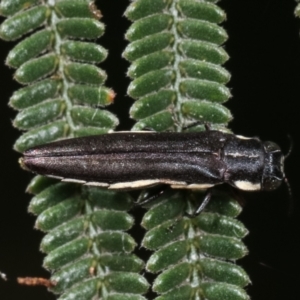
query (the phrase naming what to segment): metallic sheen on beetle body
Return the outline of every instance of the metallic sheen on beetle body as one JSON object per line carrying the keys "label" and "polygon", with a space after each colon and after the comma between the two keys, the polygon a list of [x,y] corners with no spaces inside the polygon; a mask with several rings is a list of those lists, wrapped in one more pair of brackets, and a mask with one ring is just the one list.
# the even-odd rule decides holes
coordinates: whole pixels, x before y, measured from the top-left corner
{"label": "metallic sheen on beetle body", "polygon": [[166,133],[146,132],[118,132],[95,136],[89,136],[58,141],[32,148],[24,152],[24,157],[20,159],[22,167],[38,174],[57,178],[64,181],[104,187],[111,189],[137,189],[160,184],[169,184],[172,188],[199,189],[205,189],[219,184],[226,183],[238,189],[251,191],[260,190],[272,190],[277,188],[284,178],[283,163],[285,158],[278,145],[272,142],[263,142],[257,138],[248,138],[218,131],[209,130],[202,132],[179,133],[171,132]]}

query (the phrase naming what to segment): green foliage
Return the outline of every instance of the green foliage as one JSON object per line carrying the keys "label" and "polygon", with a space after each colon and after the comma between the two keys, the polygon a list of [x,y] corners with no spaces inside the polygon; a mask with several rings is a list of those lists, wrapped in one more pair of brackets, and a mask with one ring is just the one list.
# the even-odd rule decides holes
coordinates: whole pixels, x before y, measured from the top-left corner
{"label": "green foliage", "polygon": [[37,195],[32,200],[29,207],[29,211],[37,215],[36,228],[46,232],[41,244],[41,251],[47,253],[44,263],[44,267],[55,272],[50,279],[58,283],[51,289],[55,293],[63,294],[59,299],[89,299],[95,296],[104,297],[114,296],[118,299],[126,299],[128,293],[137,299],[145,299],[138,295],[146,292],[148,288],[148,283],[139,273],[145,265],[138,257],[132,254],[136,244],[132,237],[125,232],[132,227],[134,220],[127,212],[133,205],[132,198],[127,194],[87,187],[78,184],[64,183],[51,184],[50,180],[39,176],[32,181],[29,187],[30,192],[36,191]]}
{"label": "green foliage", "polygon": [[[118,119],[111,113],[98,107],[111,104],[115,95],[113,91],[103,86],[106,79],[106,73],[96,65],[106,59],[107,51],[93,42],[83,41],[96,39],[104,33],[104,25],[98,20],[101,15],[92,2],[83,0],[45,1],[3,0],[0,5],[0,13],[8,17],[0,26],[0,38],[7,40],[15,40],[25,36],[10,52],[6,61],[7,65],[17,69],[14,77],[19,83],[27,85],[14,93],[10,100],[10,105],[19,112],[13,122],[14,127],[27,131],[16,141],[15,150],[22,152],[30,147],[63,138],[105,133],[114,129],[118,123]],[[129,299],[143,300],[142,296],[148,289],[148,283],[139,273],[145,265],[137,256],[132,254],[137,242],[126,232],[132,227],[134,220],[127,212],[132,206],[132,199],[128,194],[109,191],[67,183],[59,183],[52,179],[36,176],[27,188],[28,192],[35,194],[29,206],[29,211],[38,216],[34,227],[47,233],[41,244],[41,251],[47,254],[43,264],[52,274],[51,280],[56,283],[51,291],[58,294],[60,299],[83,299],[100,298],[120,300]]]}
{"label": "green foliage", "polygon": [[182,295],[177,299],[185,299],[183,295],[189,294],[188,299],[196,299],[196,297],[206,297],[206,299],[223,299],[220,291],[228,295],[228,299],[250,299],[242,288],[250,282],[246,273],[239,267],[225,260],[234,261],[242,257],[248,252],[241,240],[247,233],[245,226],[234,218],[240,213],[241,208],[237,202],[226,195],[216,192],[208,207],[207,211],[192,219],[183,215],[188,203],[195,206],[203,196],[203,193],[182,192],[172,193],[170,192],[160,197],[144,216],[142,224],[147,231],[142,243],[145,248],[155,251],[149,259],[146,266],[147,271],[154,273],[160,273],[154,281],[153,290],[162,295],[155,299],[170,299],[176,295]]}
{"label": "green foliage", "polygon": [[[15,127],[27,131],[16,141],[15,150],[22,152],[33,146],[64,138],[105,133],[117,127],[118,121],[113,114],[98,107],[109,105],[114,99],[114,92],[103,86],[107,74],[96,65],[106,59],[107,51],[90,40],[96,39],[104,33],[104,25],[98,20],[101,14],[90,0],[66,0],[45,2],[40,0],[3,0],[0,4],[0,13],[8,18],[0,25],[0,37],[11,42],[25,36],[10,52],[6,61],[7,65],[17,69],[14,77],[20,83],[27,86],[15,92],[10,99],[10,106],[19,111],[13,123]],[[132,80],[127,93],[136,100],[130,111],[130,116],[138,121],[132,130],[151,128],[157,131],[171,130],[178,131],[188,130],[195,131],[204,130],[204,122],[210,123],[212,129],[228,131],[226,127],[232,117],[228,109],[222,105],[230,98],[230,91],[225,85],[231,77],[221,65],[229,59],[221,45],[227,40],[227,34],[219,25],[227,16],[216,4],[217,0],[196,1],[192,0],[137,0],[132,2],[124,14],[133,22],[125,37],[131,42],[122,55],[132,63],[127,74]],[[40,249],[47,254],[43,265],[52,272],[51,280],[57,284],[50,289],[55,293],[60,294],[59,299],[86,299],[101,298],[111,300],[142,300],[150,285],[140,273],[145,265],[133,252],[137,244],[127,232],[134,225],[134,219],[126,212],[133,207],[133,200],[128,194],[115,192],[67,183],[58,183],[53,179],[36,176],[28,186],[28,191],[36,195],[30,203],[29,211],[37,215],[36,228],[46,232]],[[216,192],[206,211],[193,219],[186,217],[184,211],[193,212],[204,194],[180,191],[163,194],[149,208],[141,224],[147,231],[141,245],[153,252],[145,267],[148,272],[158,274],[151,289],[159,295],[156,299],[181,299],[242,300],[249,298],[243,289],[250,281],[244,270],[232,263],[246,254],[247,250],[241,240],[248,232],[235,218],[242,210],[236,201]],[[185,129],[198,120],[203,124]]]}
{"label": "green foliage", "polygon": [[[8,17],[2,24],[0,28],[0,38],[7,40],[15,40],[25,35],[29,35],[16,45],[10,52],[6,61],[7,65],[17,68],[14,78],[20,83],[28,86],[16,91],[11,98],[10,105],[20,111],[13,124],[20,129],[29,131],[19,138],[15,145],[15,149],[21,152],[32,146],[62,138],[90,134],[103,133],[114,128],[118,123],[116,116],[98,107],[108,105],[113,101],[114,95],[113,91],[102,86],[106,79],[106,73],[96,65],[104,60],[108,52],[100,46],[92,42],[80,41],[75,39],[96,39],[104,33],[104,25],[96,19],[100,14],[90,2],[81,0],[73,1],[56,1],[51,4],[45,4],[41,1],[6,0],[1,2],[0,12]],[[38,28],[41,29],[31,35],[27,34]],[[88,109],[87,105],[93,106]],[[87,125],[90,130],[86,129]]]}
{"label": "green foliage", "polygon": [[[300,4],[298,4],[295,9],[295,13],[296,17],[300,17]],[[297,0],[296,0],[296,2],[300,2]]]}
{"label": "green foliage", "polygon": [[219,46],[227,40],[227,34],[218,24],[226,18],[225,14],[219,7],[210,3],[191,0],[185,1],[158,0],[154,3],[146,0],[139,0],[131,3],[125,13],[128,18],[134,22],[126,33],[126,38],[131,42],[123,53],[124,57],[132,62],[127,74],[133,79],[128,89],[128,94],[138,101],[131,107],[130,116],[138,121],[133,129],[141,130],[146,127],[159,131],[168,130],[182,131],[190,122],[201,121],[209,122],[224,127],[232,118],[230,112],[221,103],[227,101],[230,96],[230,91],[224,84],[228,82],[230,76],[227,71],[220,66],[228,59],[227,53]]}
{"label": "green foliage", "polygon": [[[230,80],[230,75],[221,65],[227,61],[228,55],[221,46],[227,40],[227,34],[218,24],[226,18],[225,13],[211,1],[179,0],[137,0],[130,4],[125,14],[133,23],[125,34],[130,43],[122,55],[132,63],[127,74],[132,80],[127,93],[136,100],[130,111],[130,115],[137,121],[132,130],[141,130],[145,128],[151,128],[156,131],[181,131],[188,130],[195,131],[204,130],[203,122],[209,123],[212,129],[228,131],[226,127],[232,117],[228,109],[222,105],[231,97],[230,90],[224,85]],[[250,281],[246,273],[232,262],[247,255],[247,250],[241,240],[247,233],[245,227],[234,218],[240,213],[241,208],[234,199],[214,191],[215,194],[208,207],[197,217],[193,219],[184,216],[185,211],[193,212],[203,197],[204,193],[188,192],[169,192],[159,197],[146,213],[141,224],[147,231],[141,245],[154,252],[146,263],[146,271],[153,273],[160,273],[155,279],[152,290],[158,294],[157,300],[178,299],[239,300],[250,299],[243,289]],[[186,129],[190,125],[198,121],[203,124]],[[143,199],[147,192],[143,192],[139,199]]]}

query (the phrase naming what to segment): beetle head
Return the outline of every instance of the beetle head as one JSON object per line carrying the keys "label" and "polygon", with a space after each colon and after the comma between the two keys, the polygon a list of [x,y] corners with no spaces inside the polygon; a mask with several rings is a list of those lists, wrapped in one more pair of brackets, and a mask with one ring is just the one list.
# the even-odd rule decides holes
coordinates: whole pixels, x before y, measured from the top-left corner
{"label": "beetle head", "polygon": [[263,173],[262,182],[262,190],[273,190],[279,187],[281,183],[285,177],[284,172],[284,156],[279,146],[272,142],[268,141],[263,144],[265,152],[265,158],[264,165],[265,165]]}

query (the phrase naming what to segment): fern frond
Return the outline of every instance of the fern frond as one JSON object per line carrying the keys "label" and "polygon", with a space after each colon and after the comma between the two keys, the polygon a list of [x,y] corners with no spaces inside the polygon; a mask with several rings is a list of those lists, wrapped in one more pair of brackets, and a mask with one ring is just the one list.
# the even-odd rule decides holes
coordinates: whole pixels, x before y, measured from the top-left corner
{"label": "fern frond", "polygon": [[[227,131],[226,125],[232,118],[230,111],[223,104],[231,95],[229,89],[224,85],[230,80],[230,75],[221,65],[228,60],[228,55],[221,46],[227,40],[227,33],[219,25],[226,17],[224,11],[214,4],[216,1],[178,0],[137,0],[131,2],[125,14],[133,23],[127,32],[126,36],[130,43],[122,55],[132,63],[127,73],[132,80],[127,93],[136,100],[130,111],[130,116],[138,121],[131,130],[150,128],[157,131],[173,130],[180,132],[190,125],[200,121],[202,125],[193,126],[190,130],[204,130],[204,124],[209,123],[212,129]],[[214,196],[206,210],[193,220],[184,216],[186,210],[193,211],[203,197],[203,193],[170,191],[161,196],[145,215],[141,224],[148,230],[141,245],[154,252],[146,264],[147,272],[160,273],[155,280],[152,290],[160,295],[156,299],[162,300],[173,299],[245,300],[249,298],[243,288],[250,282],[246,273],[232,262],[246,255],[247,249],[241,240],[248,232],[235,218],[242,209],[234,199],[230,199],[224,194],[214,191]]]}
{"label": "fern frond", "polygon": [[[247,253],[247,249],[239,239],[243,238],[248,232],[241,223],[233,218],[240,214],[241,208],[234,199],[226,198],[222,195],[216,195],[208,208],[208,212],[204,212],[194,219],[183,217],[182,212],[186,204],[186,196],[183,191],[170,197],[166,197],[162,202],[153,207],[146,213],[142,224],[148,231],[143,241],[143,247],[156,251],[149,259],[146,267],[149,272],[155,273],[162,272],[156,279],[153,286],[153,290],[164,295],[156,299],[168,299],[181,290],[189,291],[189,297],[203,297],[209,299],[218,299],[214,293],[209,295],[208,289],[221,289],[231,297],[227,299],[247,299],[246,294],[240,289],[249,283],[249,278],[241,268],[223,260],[235,260],[242,257]],[[236,293],[243,297],[238,298]]]}
{"label": "fern frond", "polygon": [[[6,40],[15,40],[24,37],[10,52],[6,61],[7,65],[17,69],[14,77],[20,83],[27,86],[15,92],[10,100],[10,106],[19,111],[13,123],[15,127],[25,131],[15,144],[15,149],[21,152],[33,146],[64,138],[105,133],[114,129],[118,124],[118,119],[111,113],[101,108],[112,103],[115,95],[113,91],[103,85],[106,79],[106,73],[96,65],[106,58],[108,51],[93,42],[104,33],[104,25],[98,20],[101,15],[92,1],[85,0],[40,1],[36,0],[3,0],[0,5],[0,13],[8,17],[0,26],[0,37]],[[94,298],[117,299],[132,299],[141,300],[148,287],[147,281],[138,273],[142,270],[144,263],[132,253],[136,243],[126,231],[132,227],[134,219],[126,212],[132,207],[132,198],[127,194],[114,192],[72,184],[60,183],[52,179],[36,176],[29,185],[27,190],[35,195],[30,204],[29,211],[38,216],[35,227],[47,233],[42,242],[41,249],[46,255],[43,266],[52,272],[51,280],[57,284],[50,290],[60,295],[59,299],[90,299]]]}
{"label": "fern frond", "polygon": [[14,78],[20,83],[28,86],[14,93],[10,101],[11,106],[20,111],[13,124],[20,129],[29,131],[21,136],[14,146],[17,151],[23,151],[30,147],[58,139],[68,137],[107,132],[115,127],[118,123],[117,118],[112,114],[98,107],[105,106],[111,103],[114,97],[113,91],[103,86],[107,74],[96,65],[106,58],[107,52],[104,48],[92,42],[80,41],[84,40],[93,40],[101,36],[104,31],[104,25],[95,18],[95,10],[89,1],[50,1],[46,3],[42,1],[17,1],[1,1],[0,12],[9,18],[2,23],[0,30],[0,38],[7,40],[13,40],[18,39],[39,28],[40,30],[28,36],[14,47],[10,52],[6,61],[7,65],[17,68]]}
{"label": "fern frond", "polygon": [[130,113],[132,118],[138,120],[133,129],[141,129],[149,127],[159,131],[170,129],[180,131],[192,122],[199,121],[211,123],[213,128],[224,128],[232,118],[230,112],[221,104],[230,98],[230,90],[223,85],[231,79],[229,73],[220,66],[228,59],[228,55],[220,46],[227,38],[226,32],[216,24],[225,19],[225,13],[216,5],[202,1],[170,1],[158,0],[154,3],[146,0],[139,0],[131,3],[125,14],[128,18],[134,22],[127,32],[126,37],[130,42],[123,55],[132,63],[129,69],[128,74],[133,80],[128,89],[128,94],[137,100],[132,107]]}
{"label": "fern frond", "polygon": [[[139,274],[144,264],[140,259],[131,253],[135,247],[136,243],[126,232],[133,225],[133,219],[127,212],[132,206],[132,198],[127,194],[76,185],[67,183],[59,183],[49,186],[33,198],[29,207],[29,211],[38,215],[35,228],[48,232],[41,244],[41,250],[48,254],[44,262],[44,267],[56,272],[50,279],[57,283],[51,290],[56,293],[63,294],[59,299],[90,299],[94,297],[118,297],[129,294],[138,299],[145,299],[138,294],[146,293],[149,284]],[[31,190],[38,184],[32,183]]]}

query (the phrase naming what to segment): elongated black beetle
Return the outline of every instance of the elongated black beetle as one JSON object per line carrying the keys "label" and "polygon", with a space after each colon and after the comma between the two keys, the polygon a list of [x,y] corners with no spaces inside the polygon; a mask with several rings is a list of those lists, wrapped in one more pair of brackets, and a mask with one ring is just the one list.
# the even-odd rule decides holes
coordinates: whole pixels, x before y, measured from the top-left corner
{"label": "elongated black beetle", "polygon": [[218,184],[227,183],[236,188],[249,191],[276,189],[285,177],[283,169],[284,157],[278,145],[272,142],[263,142],[257,138],[247,138],[218,131],[207,130],[203,132],[183,133],[123,132],[69,139],[38,146],[25,151],[21,164],[24,168],[39,174],[58,178],[64,181],[124,190],[148,187],[159,184],[169,184],[172,188],[189,189],[206,189]]}

